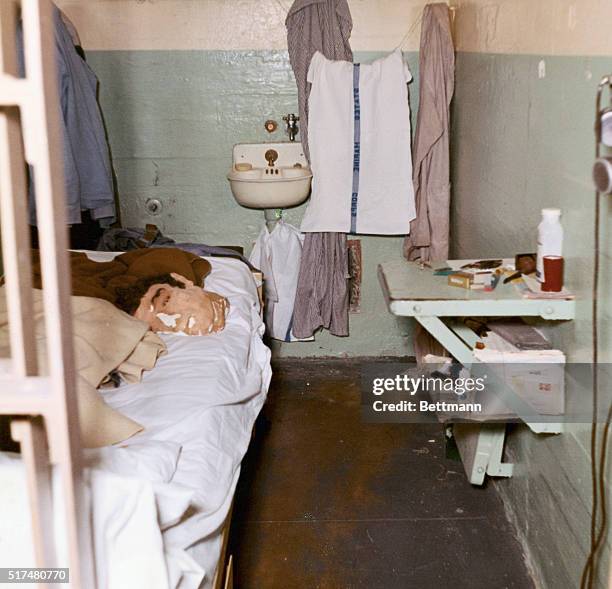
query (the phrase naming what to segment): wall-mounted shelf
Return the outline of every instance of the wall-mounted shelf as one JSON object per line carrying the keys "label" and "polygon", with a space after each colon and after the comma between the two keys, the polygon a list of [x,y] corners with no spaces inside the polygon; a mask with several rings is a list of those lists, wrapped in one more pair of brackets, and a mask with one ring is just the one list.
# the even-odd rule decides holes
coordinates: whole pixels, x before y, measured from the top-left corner
{"label": "wall-mounted shelf", "polygon": [[[575,300],[558,300],[524,299],[512,284],[500,285],[492,292],[467,290],[447,285],[445,277],[434,276],[432,269],[404,260],[396,260],[380,264],[378,268],[379,280],[389,309],[394,315],[412,317],[417,321],[459,362],[465,366],[470,366],[479,360],[473,355],[477,336],[461,323],[455,323],[450,319],[461,317],[539,317],[546,320],[572,320],[575,316]],[[506,427],[503,423],[473,423],[454,425],[453,431],[469,481],[475,485],[482,485],[486,475],[508,477],[512,475],[513,465],[502,461]],[[532,421],[525,417],[524,422],[536,433],[561,433],[562,427],[560,423]],[[527,415],[529,406],[514,396],[514,409],[517,415]]]}

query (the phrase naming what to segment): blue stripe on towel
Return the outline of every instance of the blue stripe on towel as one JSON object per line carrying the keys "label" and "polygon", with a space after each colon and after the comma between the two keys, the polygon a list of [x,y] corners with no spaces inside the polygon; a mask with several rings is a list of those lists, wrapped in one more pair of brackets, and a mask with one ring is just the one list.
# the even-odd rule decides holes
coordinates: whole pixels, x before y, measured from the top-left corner
{"label": "blue stripe on towel", "polygon": [[356,234],[357,213],[359,186],[360,156],[360,99],[359,88],[360,68],[360,64],[354,64],[353,75],[354,118],[354,142],[353,165],[353,174],[351,204],[351,225],[350,234]]}
{"label": "blue stripe on towel", "polygon": [[288,327],[286,332],[284,341],[287,342],[292,342],[291,335],[293,325],[294,313],[292,313]]}

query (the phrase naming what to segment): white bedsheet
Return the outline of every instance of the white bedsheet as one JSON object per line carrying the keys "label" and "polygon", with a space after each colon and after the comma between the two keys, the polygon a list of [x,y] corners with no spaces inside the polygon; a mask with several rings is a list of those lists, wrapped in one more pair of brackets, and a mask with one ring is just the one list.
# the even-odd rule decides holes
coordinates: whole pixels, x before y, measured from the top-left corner
{"label": "white bedsheet", "polygon": [[[231,306],[225,329],[217,334],[199,337],[163,335],[169,353],[160,358],[155,368],[145,374],[142,382],[103,392],[105,400],[112,406],[145,426],[145,430],[124,443],[125,447],[87,455],[93,472],[101,478],[93,489],[95,514],[97,493],[114,479],[135,480],[125,474],[133,468],[140,486],[131,494],[126,490],[128,502],[137,498],[143,487],[149,490],[141,516],[143,530],[150,522],[144,523],[155,510],[165,514],[160,542],[143,543],[137,521],[121,529],[112,529],[112,502],[107,505],[95,534],[104,534],[97,544],[106,544],[106,572],[102,574],[109,589],[152,589],[209,587],[214,575],[220,549],[219,531],[229,512],[240,470],[240,463],[248,446],[254,422],[264,402],[271,376],[270,352],[261,339],[264,329],[260,316],[256,286],[247,267],[237,260],[210,258],[213,270],[206,280],[206,288],[228,297]],[[131,559],[159,558],[161,549],[165,555],[166,579],[157,569],[154,582],[148,574],[146,583],[130,574],[128,580],[120,581],[116,573],[123,566],[113,566],[113,545],[131,548]],[[190,507],[177,524],[171,525],[172,505],[180,506],[187,493]],[[102,261],[111,258],[113,254],[97,252],[88,254],[93,259]],[[0,554],[4,528],[0,523]],[[196,543],[189,553],[185,550]]]}

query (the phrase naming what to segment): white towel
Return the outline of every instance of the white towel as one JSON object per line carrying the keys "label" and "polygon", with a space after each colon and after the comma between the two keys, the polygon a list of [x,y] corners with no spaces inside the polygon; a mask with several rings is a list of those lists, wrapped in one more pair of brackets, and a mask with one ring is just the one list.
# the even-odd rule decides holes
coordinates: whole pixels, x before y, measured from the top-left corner
{"label": "white towel", "polygon": [[410,221],[416,217],[412,173],[410,111],[407,84],[412,77],[399,49],[389,55],[370,64],[355,64],[345,61],[330,61],[318,52],[312,57],[307,79],[312,85],[309,100],[309,115],[308,127],[313,184],[311,198],[300,228],[305,232],[336,232],[370,234],[408,234]]}

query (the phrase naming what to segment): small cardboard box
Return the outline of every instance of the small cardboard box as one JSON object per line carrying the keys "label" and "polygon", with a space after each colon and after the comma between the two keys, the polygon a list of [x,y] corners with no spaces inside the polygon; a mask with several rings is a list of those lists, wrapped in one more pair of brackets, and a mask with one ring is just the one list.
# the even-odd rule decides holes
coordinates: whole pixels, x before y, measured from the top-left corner
{"label": "small cardboard box", "polygon": [[565,369],[566,359],[564,353],[557,349],[538,350],[520,350],[495,333],[490,332],[484,340],[486,347],[481,350],[475,350],[474,355],[482,363],[488,364],[508,386],[510,390],[528,404],[535,413],[552,416],[563,415],[565,408]]}
{"label": "small cardboard box", "polygon": [[467,289],[471,289],[473,282],[473,274],[467,272],[463,272],[459,271],[448,275],[448,285],[462,288]]}

